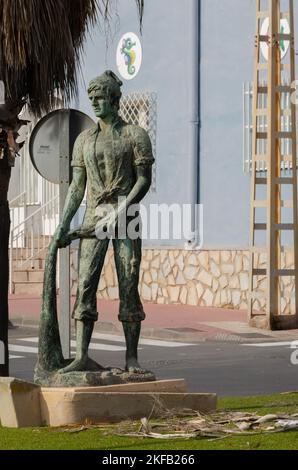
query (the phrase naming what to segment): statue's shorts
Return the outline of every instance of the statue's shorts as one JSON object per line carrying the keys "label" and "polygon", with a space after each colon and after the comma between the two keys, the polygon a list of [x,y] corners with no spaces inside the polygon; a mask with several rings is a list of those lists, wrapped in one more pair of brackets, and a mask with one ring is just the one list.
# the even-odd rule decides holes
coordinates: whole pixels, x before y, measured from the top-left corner
{"label": "statue's shorts", "polygon": [[[123,322],[138,322],[145,319],[145,315],[138,291],[139,274],[142,252],[142,240],[139,238],[133,241],[129,238],[121,239],[113,238],[114,255],[119,287],[120,307],[118,319]],[[96,294],[100,277],[110,241],[109,239],[100,240],[96,239],[85,239],[80,242],[79,260],[78,287],[76,301],[73,313],[73,318],[77,320],[89,320],[96,321],[98,318]]]}

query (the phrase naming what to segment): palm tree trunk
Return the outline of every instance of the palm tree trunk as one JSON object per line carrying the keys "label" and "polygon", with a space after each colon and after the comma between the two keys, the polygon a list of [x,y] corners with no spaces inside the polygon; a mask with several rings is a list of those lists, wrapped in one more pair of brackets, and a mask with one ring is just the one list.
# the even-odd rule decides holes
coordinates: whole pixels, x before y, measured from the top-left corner
{"label": "palm tree trunk", "polygon": [[[8,337],[8,326],[9,322],[8,315],[9,259],[10,211],[9,213],[8,194],[9,185],[11,174],[11,167],[14,162],[15,155],[21,146],[15,142],[20,127],[28,122],[17,119],[24,104],[23,100],[8,101],[4,104],[0,104],[0,377],[9,375]],[[3,348],[4,350],[4,359],[3,356]]]}
{"label": "palm tree trunk", "polygon": [[[0,162],[0,343],[0,376],[9,376],[8,344],[8,293],[9,271],[9,263],[8,248],[9,242],[10,220],[9,208],[7,198],[9,184],[11,171],[6,160],[2,159]],[[4,357],[1,358],[2,354],[4,348]]]}

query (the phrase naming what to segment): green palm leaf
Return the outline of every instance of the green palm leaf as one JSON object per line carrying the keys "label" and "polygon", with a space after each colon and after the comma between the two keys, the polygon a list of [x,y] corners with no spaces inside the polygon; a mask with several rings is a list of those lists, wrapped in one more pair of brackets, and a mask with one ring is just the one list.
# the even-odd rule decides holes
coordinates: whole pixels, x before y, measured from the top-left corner
{"label": "green palm leaf", "polygon": [[[55,99],[55,95],[58,89],[67,104],[77,94],[77,71],[85,37],[89,27],[95,24],[100,17],[108,20],[112,12],[112,0],[0,0],[0,79],[4,82],[7,100],[19,103],[24,99],[28,102],[29,108],[33,113],[38,115],[51,109]],[[135,0],[139,15],[141,26],[145,0]]]}

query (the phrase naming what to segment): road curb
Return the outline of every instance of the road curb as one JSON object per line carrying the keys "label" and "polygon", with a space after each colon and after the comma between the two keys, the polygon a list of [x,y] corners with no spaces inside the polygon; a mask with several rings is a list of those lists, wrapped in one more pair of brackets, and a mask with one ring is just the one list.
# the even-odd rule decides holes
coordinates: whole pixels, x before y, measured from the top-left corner
{"label": "road curb", "polygon": [[[214,331],[193,333],[178,331],[176,329],[155,327],[143,327],[141,337],[142,338],[146,339],[194,343],[213,342],[247,343],[257,343],[287,341],[297,341],[297,336],[284,336],[280,337],[272,336],[257,338],[246,337],[238,334],[232,331],[214,328]],[[104,322],[98,321],[95,325],[94,331],[98,333],[112,334],[120,336],[124,334],[120,323]],[[39,319],[35,317],[30,317],[26,316],[18,316],[10,318],[11,321],[15,327],[22,328],[33,328],[37,329],[39,325]]]}
{"label": "road curb", "polygon": [[[180,332],[174,331],[170,329],[164,328],[145,327],[142,330],[141,338],[182,342],[193,342],[198,343],[206,341],[206,338],[201,336],[198,334],[191,334]],[[95,326],[94,331],[98,333],[102,333],[119,335],[123,335],[123,331],[121,327],[110,322],[97,322]],[[37,329],[39,325],[38,319],[26,316],[27,317],[18,317],[10,318],[14,326],[20,328],[33,328]]]}

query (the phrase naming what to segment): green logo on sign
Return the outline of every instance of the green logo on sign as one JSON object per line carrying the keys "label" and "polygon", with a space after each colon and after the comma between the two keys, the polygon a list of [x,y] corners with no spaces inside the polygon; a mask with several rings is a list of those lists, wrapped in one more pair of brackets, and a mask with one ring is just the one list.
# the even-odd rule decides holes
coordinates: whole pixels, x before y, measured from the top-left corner
{"label": "green logo on sign", "polygon": [[132,42],[131,38],[127,37],[129,38],[123,40],[121,52],[124,56],[125,64],[126,64],[129,75],[134,75],[136,70],[134,66],[134,64],[136,60],[136,53],[133,49],[133,47],[136,46],[136,42]]}

